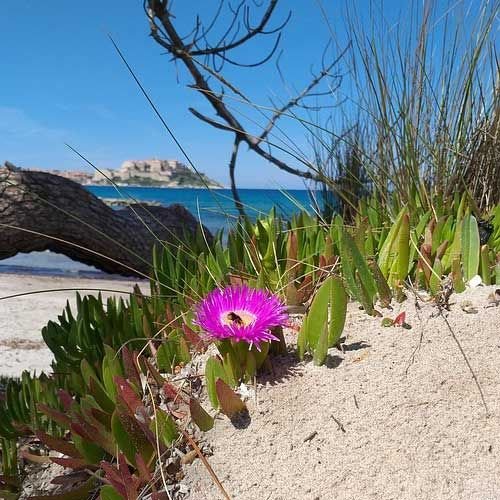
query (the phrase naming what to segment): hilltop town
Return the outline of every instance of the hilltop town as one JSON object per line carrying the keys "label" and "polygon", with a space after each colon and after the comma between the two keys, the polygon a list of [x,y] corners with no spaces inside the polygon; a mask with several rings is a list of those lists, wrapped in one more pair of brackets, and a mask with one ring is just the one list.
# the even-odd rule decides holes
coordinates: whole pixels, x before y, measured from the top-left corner
{"label": "hilltop town", "polygon": [[224,188],[221,184],[201,173],[201,178],[184,164],[177,160],[149,159],[145,160],[127,160],[117,169],[103,169],[99,172],[92,173],[83,171],[73,171],[51,170],[51,173],[70,179],[83,185],[109,185],[113,182],[118,185],[135,186],[182,188],[201,188],[205,187],[216,188]]}

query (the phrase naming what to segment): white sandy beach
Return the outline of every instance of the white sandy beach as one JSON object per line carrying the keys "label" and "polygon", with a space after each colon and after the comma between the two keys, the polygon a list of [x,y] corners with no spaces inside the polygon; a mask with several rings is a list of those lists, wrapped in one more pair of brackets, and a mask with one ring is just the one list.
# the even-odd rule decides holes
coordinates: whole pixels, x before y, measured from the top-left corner
{"label": "white sandy beach", "polygon": [[[275,375],[260,378],[256,396],[247,401],[251,419],[247,428],[236,428],[224,417],[217,417],[215,428],[203,437],[215,454],[207,458],[233,500],[365,500],[500,500],[500,305],[491,302],[490,298],[496,287],[480,287],[451,297],[451,311],[441,316],[434,305],[409,299],[383,315],[393,317],[405,310],[411,329],[381,327],[381,318],[368,317],[354,304],[349,304],[344,352],[332,348],[326,366],[316,367],[310,361],[298,363],[294,352],[275,363]],[[50,369],[51,354],[43,345],[40,332],[48,320],[56,318],[69,298],[74,304],[74,291],[44,293],[0,300],[0,374],[19,375],[24,369],[40,371]],[[78,288],[83,293],[97,293],[96,289],[104,289],[106,294],[131,291],[133,281],[0,274],[0,297],[26,292],[59,288]],[[186,470],[185,484],[192,500],[215,500],[221,497],[201,461],[197,460]],[[461,353],[448,328],[446,319],[462,345],[481,386],[489,412],[487,416],[480,394]],[[287,330],[287,341],[293,347],[297,332]]]}
{"label": "white sandy beach", "polygon": [[[97,294],[103,289],[103,297],[118,293],[130,293],[136,281],[132,281],[117,279],[95,279],[75,277],[34,276],[0,273],[0,375],[17,376],[24,370],[40,372],[50,370],[50,365],[52,358],[50,351],[44,345],[41,334],[41,330],[49,320],[55,320],[65,307],[67,299],[74,307],[76,294],[78,289],[82,295]],[[46,292],[8,298],[8,296],[44,290]],[[73,289],[60,291],[48,291],[56,289]]]}
{"label": "white sandy beach", "polygon": [[[215,452],[208,460],[232,500],[500,500],[500,305],[494,305],[487,299],[496,287],[481,287],[452,297],[451,312],[443,312],[464,349],[481,386],[490,413],[487,417],[478,389],[445,320],[431,304],[422,302],[420,311],[411,298],[383,315],[394,318],[403,309],[412,328],[381,327],[381,319],[368,316],[350,303],[346,326],[345,353],[332,348],[327,366],[318,367],[309,362],[298,363],[293,353],[275,366],[276,376],[261,379],[256,397],[248,401],[251,422],[247,428],[237,429],[224,416],[217,420],[214,429],[207,433],[206,440]],[[185,481],[191,489],[189,500],[214,500],[223,498],[201,462],[197,460],[188,469]],[[289,341],[297,336],[289,331]]]}

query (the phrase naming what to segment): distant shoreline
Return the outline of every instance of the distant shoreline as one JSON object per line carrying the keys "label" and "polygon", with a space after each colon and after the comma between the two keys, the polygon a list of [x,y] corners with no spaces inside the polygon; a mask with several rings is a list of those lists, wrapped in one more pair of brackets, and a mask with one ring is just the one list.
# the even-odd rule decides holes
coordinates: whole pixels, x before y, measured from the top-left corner
{"label": "distant shoreline", "polygon": [[[95,187],[100,188],[105,187],[109,188],[118,187],[128,187],[150,189],[173,189],[177,190],[182,189],[194,189],[199,190],[210,189],[231,191],[229,187],[219,186],[215,187],[211,186],[208,188],[204,186],[150,186],[131,184],[123,184],[116,183],[112,184],[80,184],[84,187]],[[304,192],[314,192],[321,191],[317,189],[295,188],[273,188],[257,187],[258,188],[249,187],[241,188],[237,187],[238,192],[245,191],[283,191],[284,193],[297,191]]]}
{"label": "distant shoreline", "polygon": [[228,188],[222,186],[211,186],[213,185],[205,186],[186,185],[180,186],[156,185],[146,186],[148,185],[134,184],[110,183],[108,184],[80,184],[84,187],[131,187],[135,188],[156,189],[156,188],[161,189],[210,189],[223,190]]}

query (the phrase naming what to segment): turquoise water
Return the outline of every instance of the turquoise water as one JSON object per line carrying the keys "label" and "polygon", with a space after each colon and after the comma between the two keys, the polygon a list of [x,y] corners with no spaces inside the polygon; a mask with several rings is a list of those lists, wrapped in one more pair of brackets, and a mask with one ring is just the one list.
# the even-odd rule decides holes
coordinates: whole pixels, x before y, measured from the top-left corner
{"label": "turquoise water", "polygon": [[[183,204],[195,217],[200,219],[211,232],[222,228],[226,228],[233,223],[237,213],[230,190],[226,189],[213,190],[201,189],[183,189],[135,187],[124,187],[119,190],[111,186],[89,186],[88,190],[97,196],[103,198],[121,198],[140,201],[156,201],[166,206],[175,203]],[[254,218],[259,214],[267,214],[274,206],[279,214],[287,218],[298,211],[300,207],[311,209],[310,197],[307,190],[291,190],[284,192],[278,190],[240,189],[239,193],[248,216]]]}
{"label": "turquoise water", "polygon": [[[234,221],[237,214],[230,190],[183,189],[135,187],[122,187],[119,192],[114,187],[106,186],[89,186],[88,190],[97,196],[103,198],[123,198],[138,201],[156,201],[166,206],[175,203],[181,203],[212,232],[223,228],[227,230]],[[65,256],[48,252],[33,252],[29,254],[19,254],[14,257],[0,261],[0,273],[46,274],[97,277],[108,276],[92,267],[73,261]],[[267,214],[274,206],[279,214],[286,218],[303,208],[311,211],[311,202],[309,193],[305,190],[290,190],[285,193],[278,190],[241,189],[239,192],[247,213],[250,217],[254,218],[259,214]]]}

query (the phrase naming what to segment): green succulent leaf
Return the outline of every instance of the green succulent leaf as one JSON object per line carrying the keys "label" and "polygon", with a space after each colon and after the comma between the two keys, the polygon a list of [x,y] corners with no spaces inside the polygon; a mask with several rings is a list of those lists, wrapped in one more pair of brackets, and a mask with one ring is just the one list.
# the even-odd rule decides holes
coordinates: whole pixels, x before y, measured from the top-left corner
{"label": "green succulent leaf", "polygon": [[196,398],[190,397],[190,411],[191,417],[200,430],[205,432],[209,430],[213,427],[214,423],[214,419],[206,411],[200,404]]}
{"label": "green succulent leaf", "polygon": [[480,258],[480,243],[478,227],[476,218],[472,215],[468,215],[464,217],[462,224],[462,232],[461,236],[464,273],[465,280],[468,281],[478,273]]}

